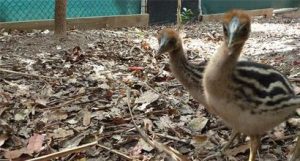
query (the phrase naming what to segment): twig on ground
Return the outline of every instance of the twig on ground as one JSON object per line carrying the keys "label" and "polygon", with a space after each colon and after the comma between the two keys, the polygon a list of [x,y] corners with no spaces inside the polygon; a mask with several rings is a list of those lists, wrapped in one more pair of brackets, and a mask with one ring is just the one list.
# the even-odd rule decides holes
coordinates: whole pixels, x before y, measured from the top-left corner
{"label": "twig on ground", "polygon": [[105,146],[100,144],[95,144],[98,146],[109,151],[119,155],[128,160],[132,160],[134,159],[129,156],[118,151]]}
{"label": "twig on ground", "polygon": [[53,107],[49,107],[48,109],[53,110],[53,109],[57,109],[65,106],[71,103],[81,99],[84,95],[85,97],[85,94],[81,94],[83,95],[79,95],[74,98],[70,100],[68,100],[58,105]]}
{"label": "twig on ground", "polygon": [[90,147],[98,144],[98,142],[96,141],[91,143],[90,143],[75,147],[74,148],[66,149],[62,151],[50,154],[35,158],[27,160],[28,161],[41,161],[53,159],[57,157],[64,156],[68,155],[69,154],[82,151]]}
{"label": "twig on ground", "polygon": [[119,155],[123,157],[128,160],[133,160],[132,158],[118,151],[107,147],[98,143],[98,141],[97,141],[90,143],[86,144],[76,147],[68,149],[66,149],[62,151],[50,154],[35,158],[27,160],[28,161],[41,161],[53,159],[57,157],[64,156],[68,155],[69,154],[82,151],[92,146],[98,146],[111,152]]}
{"label": "twig on ground", "polygon": [[190,141],[185,139],[181,139],[177,137],[172,136],[164,134],[155,133],[155,135],[166,138],[180,142],[187,144],[190,144]]}
{"label": "twig on ground", "polygon": [[57,79],[55,80],[60,79],[68,79],[65,77],[52,77],[40,75],[26,73],[14,71],[6,69],[0,68],[0,72],[4,72],[14,74],[20,75],[28,77],[44,78],[49,79]]}

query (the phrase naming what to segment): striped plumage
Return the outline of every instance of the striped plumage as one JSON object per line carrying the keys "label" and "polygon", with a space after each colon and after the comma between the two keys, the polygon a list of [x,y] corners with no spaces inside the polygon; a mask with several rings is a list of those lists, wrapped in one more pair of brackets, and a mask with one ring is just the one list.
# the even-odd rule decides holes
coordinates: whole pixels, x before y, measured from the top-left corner
{"label": "striped plumage", "polygon": [[257,63],[243,61],[237,62],[244,44],[248,38],[250,31],[250,17],[242,11],[235,10],[225,14],[223,25],[225,41],[210,60],[205,70],[203,80],[206,102],[212,108],[216,114],[222,118],[227,125],[236,130],[250,136],[250,154],[249,161],[254,161],[256,156],[256,152],[259,146],[259,139],[261,135],[275,126],[287,119],[290,115],[294,114],[296,109],[300,107],[300,98],[296,96],[287,78],[274,68],[270,66]]}
{"label": "striped plumage", "polygon": [[202,83],[203,73],[205,68],[206,62],[204,62],[200,64],[194,64],[188,61],[184,53],[184,52],[181,40],[178,34],[175,30],[167,28],[165,28],[159,32],[158,39],[159,44],[160,46],[158,52],[159,54],[164,53],[169,53],[170,59],[169,64],[170,62],[170,67],[173,74],[182,84],[198,102],[206,107],[205,99],[204,97]]}
{"label": "striped plumage", "polygon": [[[208,112],[212,114],[214,113],[213,109],[207,106],[203,92],[202,80],[205,68],[208,62],[203,62],[200,64],[195,64],[188,61],[184,53],[184,52],[181,40],[178,34],[175,30],[166,28],[159,32],[158,39],[159,47],[158,54],[169,53],[170,59],[169,64],[170,62],[170,67],[173,74],[176,78],[189,92],[193,97],[196,100],[206,108]],[[236,131],[233,131],[230,137],[228,142],[222,147],[221,153],[225,151],[230,145],[238,134]]]}
{"label": "striped plumage", "polygon": [[247,62],[242,61],[237,63],[237,67],[233,74],[232,80],[236,91],[235,95],[237,100],[241,99],[243,102],[247,102],[247,108],[251,110],[252,113],[260,113],[267,112],[270,110],[279,110],[283,108],[292,104],[299,105],[299,99],[295,94],[291,85],[285,76],[270,66],[253,62]]}

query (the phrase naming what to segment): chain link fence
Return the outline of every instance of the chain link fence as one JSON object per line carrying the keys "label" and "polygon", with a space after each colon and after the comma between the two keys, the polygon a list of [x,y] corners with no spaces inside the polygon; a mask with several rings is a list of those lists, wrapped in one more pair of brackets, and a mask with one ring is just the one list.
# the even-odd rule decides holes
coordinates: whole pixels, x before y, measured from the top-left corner
{"label": "chain link fence", "polygon": [[[133,14],[141,14],[141,0],[67,0],[67,18],[91,17],[98,16],[128,15]],[[0,0],[0,22],[22,21],[37,20],[54,19],[55,0]]]}
{"label": "chain link fence", "polygon": [[275,8],[291,8],[300,7],[300,0],[244,0],[240,1],[234,0],[201,0],[202,5],[201,3],[202,12],[203,14],[207,14],[222,13],[232,9],[237,8],[249,10],[254,9]]}

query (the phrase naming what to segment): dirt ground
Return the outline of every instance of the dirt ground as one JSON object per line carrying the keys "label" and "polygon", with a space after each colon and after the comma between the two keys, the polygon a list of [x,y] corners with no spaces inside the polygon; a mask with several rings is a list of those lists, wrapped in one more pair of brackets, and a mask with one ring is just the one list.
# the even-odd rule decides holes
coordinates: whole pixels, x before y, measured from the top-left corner
{"label": "dirt ground", "polygon": [[[209,114],[191,98],[188,93],[172,75],[168,66],[168,55],[163,55],[158,58],[154,57],[157,47],[156,33],[165,26],[152,26],[147,28],[130,28],[81,31],[75,30],[68,32],[68,38],[59,40],[54,37],[52,31],[17,32],[0,32],[0,160],[5,158],[17,160],[23,160],[61,151],[67,148],[80,146],[98,140],[98,145],[92,146],[80,152],[66,154],[56,160],[126,160],[130,158],[141,160],[157,160],[168,159],[168,155],[157,151],[143,141],[135,129],[130,117],[127,102],[127,95],[129,90],[135,120],[148,134],[151,138],[174,148],[192,160],[199,161],[206,157],[219,151],[231,134],[231,130],[225,127],[221,120]],[[243,50],[243,57],[250,60],[272,65],[287,75],[295,86],[295,92],[300,93],[297,84],[300,80],[300,19],[274,17],[270,19],[256,18],[252,23],[252,33]],[[212,22],[208,23],[199,22],[185,25],[181,33],[186,52],[191,61],[201,62],[210,58],[222,41],[221,23]],[[260,160],[281,161],[286,160],[291,155],[296,139],[295,135],[300,129],[300,110],[298,115],[281,124],[265,135],[262,139],[262,145],[259,155]],[[246,160],[249,153],[247,140],[235,141],[224,157],[218,157],[211,160]]]}

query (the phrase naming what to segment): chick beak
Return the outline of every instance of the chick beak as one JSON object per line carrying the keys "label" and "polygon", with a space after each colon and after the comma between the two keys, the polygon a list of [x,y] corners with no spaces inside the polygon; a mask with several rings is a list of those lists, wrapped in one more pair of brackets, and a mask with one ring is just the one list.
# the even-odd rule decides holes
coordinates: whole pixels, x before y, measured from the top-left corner
{"label": "chick beak", "polygon": [[165,46],[167,43],[167,39],[164,37],[163,37],[160,42],[159,45],[156,55],[157,56],[164,53],[165,51],[164,52]]}
{"label": "chick beak", "polygon": [[229,33],[228,47],[229,48],[231,48],[233,45],[233,39],[234,33]]}
{"label": "chick beak", "polygon": [[229,33],[228,38],[229,36],[228,44],[228,48],[230,48],[234,45],[234,41],[235,35],[239,27],[240,23],[238,18],[237,17],[233,17],[229,24]]}
{"label": "chick beak", "polygon": [[160,45],[156,53],[157,56],[163,53],[163,47],[161,46]]}

